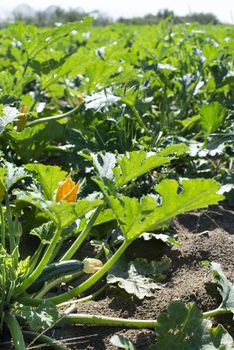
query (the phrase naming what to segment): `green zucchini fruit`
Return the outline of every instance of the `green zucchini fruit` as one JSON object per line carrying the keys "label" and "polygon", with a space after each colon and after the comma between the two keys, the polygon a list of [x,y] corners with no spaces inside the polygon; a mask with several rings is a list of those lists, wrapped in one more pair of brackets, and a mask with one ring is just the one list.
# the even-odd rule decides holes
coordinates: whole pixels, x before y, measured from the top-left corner
{"label": "green zucchini fruit", "polygon": [[68,260],[50,264],[45,267],[42,273],[33,283],[27,290],[27,292],[32,293],[33,293],[41,289],[46,281],[65,275],[67,275],[72,272],[74,271],[78,272],[79,271],[83,271],[84,267],[84,263],[78,260]]}

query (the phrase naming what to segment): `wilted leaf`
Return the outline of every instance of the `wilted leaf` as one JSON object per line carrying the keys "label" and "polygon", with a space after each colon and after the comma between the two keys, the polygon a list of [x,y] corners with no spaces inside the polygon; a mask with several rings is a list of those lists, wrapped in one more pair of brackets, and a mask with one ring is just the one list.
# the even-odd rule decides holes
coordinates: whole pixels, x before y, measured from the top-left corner
{"label": "wilted leaf", "polygon": [[127,293],[135,295],[137,298],[141,299],[152,296],[152,291],[160,287],[158,283],[163,281],[165,277],[164,273],[168,271],[171,265],[171,260],[165,256],[159,261],[151,261],[149,262],[145,259],[141,258],[127,263],[124,258],[118,261],[118,262],[109,272],[107,279],[107,283],[111,284],[118,283],[119,287],[124,289]]}
{"label": "wilted leaf", "polygon": [[219,286],[218,289],[219,292],[222,297],[222,303],[219,308],[223,308],[229,310],[234,314],[234,281],[229,281],[226,277],[222,270],[221,265],[218,263],[214,262],[208,263],[210,262],[204,262],[204,265],[209,267],[212,271],[217,282]]}
{"label": "wilted leaf", "polygon": [[111,344],[119,348],[127,350],[136,350],[136,349],[132,342],[130,341],[125,337],[121,335],[113,335],[110,340]]}

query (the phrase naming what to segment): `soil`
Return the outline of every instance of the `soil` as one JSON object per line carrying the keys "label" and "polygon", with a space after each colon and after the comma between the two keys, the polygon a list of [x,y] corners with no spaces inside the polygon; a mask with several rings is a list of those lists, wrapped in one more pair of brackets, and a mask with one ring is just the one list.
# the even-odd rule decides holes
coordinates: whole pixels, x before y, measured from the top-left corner
{"label": "soil", "polygon": [[[187,303],[194,302],[201,310],[206,311],[217,307],[221,301],[211,272],[202,265],[202,261],[207,260],[220,263],[227,277],[234,278],[234,211],[225,205],[212,207],[207,210],[181,215],[173,221],[170,229],[181,243],[181,246],[168,247],[153,240],[149,241],[137,240],[129,249],[127,256],[141,256],[151,259],[158,259],[165,254],[172,259],[172,267],[160,289],[155,291],[154,296],[140,301],[132,298],[123,292],[119,292],[118,287],[111,287],[99,300],[80,303],[77,307],[77,312],[82,313],[128,318],[145,319],[156,319],[160,312],[165,311],[169,302],[179,299]],[[53,335],[75,350],[116,350],[115,346],[111,345],[110,341],[111,335],[118,334],[126,336],[133,342],[138,350],[148,350],[150,345],[155,338],[154,332],[150,330],[123,329],[110,327],[72,326],[53,329]],[[234,336],[234,322],[230,316],[223,316],[213,320],[214,324],[222,323],[229,332]]]}

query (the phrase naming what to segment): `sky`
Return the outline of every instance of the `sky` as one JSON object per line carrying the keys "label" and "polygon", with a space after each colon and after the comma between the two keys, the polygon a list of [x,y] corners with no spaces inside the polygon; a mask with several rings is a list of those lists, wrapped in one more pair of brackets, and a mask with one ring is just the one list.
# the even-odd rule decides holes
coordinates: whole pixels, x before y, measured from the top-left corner
{"label": "sky", "polygon": [[156,13],[162,9],[167,9],[172,10],[179,15],[184,15],[193,12],[201,12],[205,13],[210,12],[216,15],[222,22],[226,22],[234,24],[234,0],[42,0],[38,1],[32,0],[0,0],[0,8],[1,12],[9,13],[12,10],[17,6],[23,3],[27,4],[37,10],[42,10],[51,5],[56,5],[65,8],[75,8],[79,7],[88,12],[89,11],[98,10],[115,19],[119,17],[126,17],[141,16],[150,13]]}

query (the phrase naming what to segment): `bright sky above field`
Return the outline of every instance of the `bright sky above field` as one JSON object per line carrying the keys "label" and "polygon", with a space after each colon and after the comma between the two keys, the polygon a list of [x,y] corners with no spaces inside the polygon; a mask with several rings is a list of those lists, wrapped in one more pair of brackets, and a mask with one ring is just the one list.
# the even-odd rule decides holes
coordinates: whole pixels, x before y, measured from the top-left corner
{"label": "bright sky above field", "polygon": [[37,1],[33,0],[0,0],[0,9],[7,13],[19,5],[23,3],[27,4],[37,10],[41,10],[51,5],[56,5],[65,8],[75,8],[79,7],[87,11],[98,10],[108,15],[113,18],[117,18],[121,16],[125,17],[140,16],[150,13],[156,13],[162,9],[168,9],[172,10],[179,15],[184,15],[190,12],[203,12],[205,13],[210,12],[216,15],[221,21],[225,22],[234,23],[234,0],[56,0],[41,0]]}

